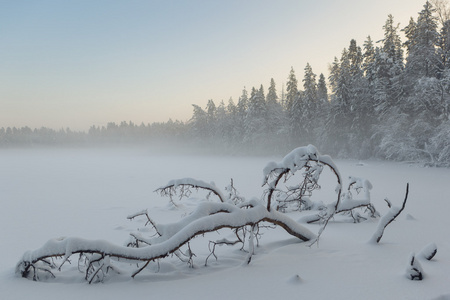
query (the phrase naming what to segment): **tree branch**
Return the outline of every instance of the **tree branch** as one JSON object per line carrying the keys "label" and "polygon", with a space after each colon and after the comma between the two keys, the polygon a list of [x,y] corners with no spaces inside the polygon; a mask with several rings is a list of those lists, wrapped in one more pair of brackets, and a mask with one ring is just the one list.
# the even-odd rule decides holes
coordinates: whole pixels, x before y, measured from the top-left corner
{"label": "tree branch", "polygon": [[[50,240],[41,248],[33,251],[26,252],[16,267],[16,273],[24,277],[35,276],[36,272],[35,266],[47,258],[56,257],[69,257],[74,254],[80,253],[87,254],[98,254],[101,258],[108,257],[129,261],[142,261],[146,262],[163,258],[176,251],[196,236],[226,228],[236,229],[246,226],[253,226],[261,222],[268,222],[282,227],[290,234],[303,241],[307,241],[315,237],[313,233],[285,215],[275,211],[268,212],[262,203],[242,209],[227,203],[202,203],[193,214],[174,224],[169,224],[165,227],[174,229],[166,231],[160,236],[153,239],[151,245],[140,248],[131,248],[115,245],[105,241],[80,239],[73,237]],[[90,261],[88,269],[92,266]]]}
{"label": "tree branch", "polygon": [[387,214],[382,217],[379,222],[377,228],[370,241],[373,242],[379,243],[384,233],[385,228],[392,222],[397,218],[404,209],[407,201],[409,190],[409,183],[407,183],[406,190],[405,198],[403,202],[402,207],[391,207]]}

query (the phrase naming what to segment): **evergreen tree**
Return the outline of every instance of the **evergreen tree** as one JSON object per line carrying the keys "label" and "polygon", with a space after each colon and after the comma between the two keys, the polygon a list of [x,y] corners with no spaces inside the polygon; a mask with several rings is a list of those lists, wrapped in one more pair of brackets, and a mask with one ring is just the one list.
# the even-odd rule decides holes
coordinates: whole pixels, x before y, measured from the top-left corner
{"label": "evergreen tree", "polygon": [[219,144],[227,144],[227,142],[230,138],[230,130],[228,122],[228,118],[229,118],[225,104],[223,100],[222,100],[216,110],[215,116],[216,128],[214,136],[215,138],[214,140]]}
{"label": "evergreen tree", "polygon": [[245,132],[245,119],[247,114],[248,104],[248,93],[245,86],[239,99],[238,101],[237,108],[237,114],[238,118],[235,124],[235,134],[239,137],[238,140],[242,142],[244,140]]}
{"label": "evergreen tree", "polygon": [[289,131],[289,135],[291,140],[289,144],[290,148],[296,147],[305,143],[302,139],[304,136],[305,125],[303,121],[303,101],[304,103],[303,97],[303,93],[300,91],[298,91],[294,99],[289,112],[288,113]]}
{"label": "evergreen tree", "polygon": [[305,144],[311,144],[315,143],[314,130],[318,124],[317,119],[318,110],[317,89],[316,76],[313,71],[309,63],[305,66],[305,70],[303,82],[304,91],[302,99],[303,100],[302,107],[301,123],[303,124],[302,129],[304,133],[303,139]]}
{"label": "evergreen tree", "polygon": [[[242,137],[239,134],[239,117],[238,108],[235,104],[232,98],[230,97],[227,107],[227,127],[229,140],[228,147],[235,148],[238,143],[240,142]],[[232,150],[234,149],[229,149]]]}
{"label": "evergreen tree", "polygon": [[385,24],[383,27],[384,31],[384,39],[382,40],[383,44],[383,50],[387,55],[392,62],[392,64],[403,64],[403,52],[401,40],[399,35],[397,32],[400,24],[394,25],[394,20],[393,15],[389,14]]}
{"label": "evergreen tree", "polygon": [[291,109],[293,104],[297,97],[298,91],[298,82],[296,78],[294,69],[291,66],[291,70],[288,79],[286,89],[286,108],[289,112]]}
{"label": "evergreen tree", "polygon": [[289,137],[291,140],[290,146],[296,145],[297,141],[294,141],[298,138],[301,127],[301,100],[298,89],[298,83],[293,66],[291,69],[286,86],[286,110],[287,130],[289,133]]}
{"label": "evergreen tree", "polygon": [[248,103],[248,108],[247,113],[245,119],[245,132],[244,141],[247,145],[251,146],[255,146],[262,141],[265,136],[266,120],[266,107],[265,103],[263,86],[262,85],[258,91],[253,87]]}
{"label": "evergreen tree", "polygon": [[368,36],[366,41],[364,43],[363,48],[364,46],[363,61],[362,68],[364,75],[370,84],[372,84],[374,79],[374,75],[376,71],[375,68],[375,49],[373,43],[373,42],[370,36]]}
{"label": "evergreen tree", "polygon": [[330,82],[332,90],[329,113],[326,121],[327,136],[325,140],[326,146],[329,150],[337,155],[345,153],[349,153],[350,147],[348,140],[348,134],[350,131],[352,122],[351,111],[351,65],[349,57],[349,51],[345,48],[339,61],[335,58],[334,62],[331,66],[330,73]]}
{"label": "evergreen tree", "polygon": [[190,125],[192,129],[193,133],[195,139],[202,139],[206,136],[208,131],[207,116],[206,112],[199,106],[195,104],[193,104],[193,109],[194,109],[192,117],[189,122]]}
{"label": "evergreen tree", "polygon": [[339,77],[340,71],[340,65],[339,61],[337,57],[334,57],[334,61],[333,62],[330,66],[329,71],[330,72],[329,81],[332,89],[332,93],[334,94],[338,86]]}
{"label": "evergreen tree", "polygon": [[417,29],[417,25],[413,17],[411,17],[409,21],[409,23],[402,31],[404,32],[406,39],[405,44],[404,42],[403,46],[406,47],[407,52],[407,56],[409,56],[411,49],[413,49],[415,45],[415,37]]}
{"label": "evergreen tree", "polygon": [[217,125],[216,110],[216,106],[213,100],[211,99],[207,101],[206,112],[206,116],[207,126],[208,126],[206,135],[209,139],[215,136],[217,129]]}
{"label": "evergreen tree", "polygon": [[266,100],[269,105],[269,103],[271,104],[276,103],[278,100],[278,95],[277,95],[275,82],[273,78],[271,78],[270,85],[268,90],[268,94],[267,95]]}
{"label": "evergreen tree", "polygon": [[350,45],[347,53],[350,65],[350,75],[353,77],[361,76],[362,74],[362,65],[363,57],[361,49],[359,46],[357,46],[356,40],[353,39],[350,41]]}
{"label": "evergreen tree", "polygon": [[266,97],[267,115],[266,121],[267,133],[272,140],[274,141],[273,145],[279,145],[280,140],[281,130],[284,127],[283,109],[281,105],[278,101],[278,97],[275,82],[273,77],[270,82],[270,86],[268,90],[268,93]]}
{"label": "evergreen tree", "polygon": [[328,92],[327,84],[324,76],[322,72],[319,76],[317,87],[317,107],[316,120],[317,122],[314,135],[315,137],[316,143],[319,148],[325,148],[326,143],[323,142],[327,139],[326,125],[326,121],[330,112],[329,113],[330,106]]}
{"label": "evergreen tree", "polygon": [[437,54],[436,48],[438,44],[437,19],[433,14],[435,10],[432,7],[430,2],[427,1],[423,9],[419,14],[415,27],[411,28],[411,23],[405,31],[409,40],[407,45],[409,49],[406,66],[408,74],[407,74],[410,79],[416,80],[424,76],[427,77],[435,77],[438,75],[439,67],[439,58]]}
{"label": "evergreen tree", "polygon": [[322,72],[319,76],[319,78],[317,86],[317,95],[318,103],[328,103],[328,90],[325,77]]}
{"label": "evergreen tree", "polygon": [[441,77],[443,73],[450,69],[450,19],[443,24],[443,25],[440,32],[439,39],[439,45],[438,52],[440,59],[440,68],[439,72]]}
{"label": "evergreen tree", "polygon": [[301,120],[302,112],[301,101],[301,96],[298,89],[298,82],[295,75],[294,69],[291,66],[291,69],[286,86],[286,108],[288,127],[289,136],[291,140],[290,146],[294,146],[298,143],[298,139],[300,135],[301,129]]}

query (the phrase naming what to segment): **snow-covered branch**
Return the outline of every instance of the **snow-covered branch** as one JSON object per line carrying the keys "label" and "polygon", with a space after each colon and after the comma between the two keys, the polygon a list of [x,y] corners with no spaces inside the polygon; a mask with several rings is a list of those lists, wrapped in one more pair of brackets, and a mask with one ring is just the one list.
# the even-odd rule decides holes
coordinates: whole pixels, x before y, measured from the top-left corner
{"label": "snow-covered branch", "polygon": [[[374,218],[380,216],[371,202],[370,191],[372,187],[371,183],[367,180],[363,178],[354,177],[350,176],[347,192],[343,193],[340,203],[333,202],[324,208],[317,214],[306,216],[301,219],[301,222],[312,223],[329,220],[334,215],[344,213],[348,213],[353,217],[354,222],[358,222],[362,219],[367,219],[353,210],[360,208],[366,208],[367,211],[370,217]],[[353,199],[353,193],[355,192],[364,196],[359,199]]]}
{"label": "snow-covered branch", "polygon": [[[287,216],[277,211],[268,211],[262,203],[255,203],[243,209],[228,203],[217,203],[207,202],[200,204],[194,212],[180,221],[172,224],[159,225],[160,236],[147,240],[148,246],[137,248],[131,248],[112,244],[102,240],[90,240],[74,237],[49,240],[44,246],[36,250],[26,252],[17,265],[16,272],[22,276],[36,280],[45,272],[53,275],[52,271],[46,267],[48,259],[62,257],[66,260],[73,255],[78,253],[82,255],[95,254],[97,264],[104,268],[103,260],[108,259],[108,267],[111,263],[110,259],[131,262],[135,261],[150,262],[166,257],[179,249],[196,236],[226,228],[236,229],[246,226],[254,226],[262,222],[268,222],[282,227],[290,234],[305,242],[316,237],[314,234]],[[93,263],[89,262],[88,272],[92,272]]]}
{"label": "snow-covered branch", "polygon": [[286,181],[288,177],[295,174],[299,170],[304,170],[304,179],[302,183],[290,190],[290,191],[284,201],[290,201],[295,198],[301,201],[312,193],[311,192],[319,187],[317,183],[322,171],[323,166],[328,166],[336,176],[338,185],[336,190],[338,195],[336,202],[336,208],[341,198],[341,176],[336,165],[328,155],[321,155],[315,146],[311,145],[307,145],[309,146],[296,148],[284,157],[281,162],[271,162],[263,169],[263,185],[268,185],[267,196],[267,208],[270,212],[272,205],[272,199],[275,191],[279,191],[277,187],[280,181],[284,177]]}
{"label": "snow-covered branch", "polygon": [[191,193],[191,188],[197,189],[201,189],[206,190],[215,195],[219,198],[220,202],[225,202],[226,199],[222,192],[216,187],[214,183],[207,183],[203,181],[190,178],[182,178],[184,179],[171,180],[165,185],[159,188],[155,192],[161,193],[161,196],[169,196],[172,201],[172,196],[178,192],[180,199],[183,197],[188,197]]}
{"label": "snow-covered branch", "polygon": [[401,207],[394,207],[396,206],[391,207],[387,214],[382,217],[379,222],[375,232],[372,237],[370,241],[375,243],[379,243],[384,233],[385,228],[398,217],[403,210],[404,210],[408,196],[409,190],[409,182],[406,187],[406,191],[405,198]]}

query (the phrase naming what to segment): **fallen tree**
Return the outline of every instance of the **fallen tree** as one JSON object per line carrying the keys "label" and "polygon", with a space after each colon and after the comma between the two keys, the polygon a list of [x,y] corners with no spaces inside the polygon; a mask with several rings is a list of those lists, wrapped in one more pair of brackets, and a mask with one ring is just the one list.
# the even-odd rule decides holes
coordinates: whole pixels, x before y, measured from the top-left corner
{"label": "fallen tree", "polygon": [[[203,203],[190,215],[176,223],[156,227],[161,235],[153,239],[141,240],[149,246],[136,248],[116,245],[100,240],[89,240],[73,237],[50,240],[39,249],[25,253],[16,268],[16,272],[24,277],[38,280],[41,274],[54,276],[53,269],[61,270],[62,265],[74,254],[81,254],[87,265],[85,277],[89,283],[102,278],[97,274],[103,274],[114,268],[111,264],[111,259],[118,259],[130,262],[137,261],[145,262],[145,267],[150,262],[166,257],[175,252],[196,236],[226,228],[236,229],[246,226],[254,226],[262,222],[268,222],[281,227],[289,233],[303,241],[307,241],[315,237],[314,234],[285,215],[275,211],[268,212],[263,205],[255,201],[247,204],[243,207],[239,207],[226,203]],[[62,263],[58,266],[51,260],[57,258],[63,258]],[[143,269],[140,269],[132,275],[133,277]],[[90,257],[86,254],[96,254]]]}
{"label": "fallen tree", "polygon": [[[241,244],[243,250],[246,243],[248,253],[246,262],[250,263],[260,236],[260,228],[279,226],[291,235],[304,242],[309,241],[316,242],[328,222],[336,213],[349,212],[356,208],[364,206],[376,214],[370,203],[370,183],[366,180],[351,177],[348,191],[343,194],[341,176],[335,164],[329,156],[321,155],[313,145],[295,149],[278,163],[269,163],[264,169],[263,185],[268,187],[262,199],[254,199],[248,201],[238,195],[232,181],[225,194],[213,184],[190,178],[185,178],[171,181],[155,191],[163,196],[169,196],[172,203],[177,206],[172,197],[189,197],[194,190],[202,190],[216,197],[218,201],[201,201],[194,211],[177,222],[168,224],[158,224],[152,220],[148,211],[144,210],[128,216],[130,220],[140,217],[147,218],[146,225],[151,225],[155,232],[154,236],[144,235],[142,231],[130,233],[131,240],[124,245],[117,245],[101,240],[88,240],[76,237],[69,237],[50,240],[39,249],[26,252],[16,266],[16,274],[29,279],[40,280],[50,277],[55,277],[55,271],[60,271],[64,265],[72,260],[74,255],[78,254],[78,268],[89,283],[102,281],[109,272],[121,272],[117,265],[120,263],[137,264],[131,275],[133,278],[151,263],[172,255],[192,266],[194,254],[189,244],[195,237],[225,229],[231,229],[236,238],[209,241],[210,252],[205,261],[205,265],[211,256],[217,257],[215,251],[216,245],[232,245]],[[282,212],[286,204],[294,200],[303,205],[310,196],[313,190],[319,188],[318,181],[325,165],[331,169],[337,180],[336,199],[315,216],[315,221],[324,221],[318,235],[312,232]],[[296,186],[289,188],[287,192],[278,187],[279,183],[299,172],[303,175],[303,180]],[[364,191],[365,198],[357,201],[352,199],[351,189]],[[352,215],[356,221],[359,217]]]}
{"label": "fallen tree", "polygon": [[[308,241],[316,238],[316,235],[283,213],[271,209],[270,202],[267,206],[260,200],[243,201],[243,198],[238,198],[235,192],[230,191],[227,198],[214,184],[210,184],[194,179],[187,178],[179,180],[172,181],[156,191],[163,195],[167,195],[171,197],[178,192],[181,197],[189,196],[192,188],[206,190],[217,196],[220,202],[206,202],[200,203],[195,211],[178,222],[170,224],[157,224],[152,221],[147,211],[143,211],[129,216],[129,220],[139,216],[146,216],[149,222],[155,229],[157,236],[152,238],[148,238],[138,234],[132,235],[134,242],[129,243],[125,246],[115,245],[106,241],[98,240],[88,240],[76,237],[70,237],[50,240],[39,249],[26,252],[16,266],[16,273],[24,277],[36,280],[48,277],[54,277],[55,270],[61,270],[62,266],[71,259],[72,255],[79,254],[79,269],[85,273],[85,278],[89,283],[101,281],[108,272],[113,271],[119,272],[113,263],[118,262],[143,262],[132,275],[133,278],[152,262],[173,254],[181,257],[180,248],[184,245],[188,245],[188,260],[192,259],[189,243],[194,237],[226,228],[234,230],[237,235],[237,241],[243,243],[243,239],[239,237],[238,231],[249,235],[249,254],[246,262],[250,262],[254,249],[254,238],[258,231],[259,225],[264,222],[282,227],[287,232],[302,241]],[[294,163],[300,165],[302,159],[307,159],[321,157],[317,150],[312,146],[296,148],[287,157],[295,157]],[[223,240],[214,243],[232,244],[237,242]]]}

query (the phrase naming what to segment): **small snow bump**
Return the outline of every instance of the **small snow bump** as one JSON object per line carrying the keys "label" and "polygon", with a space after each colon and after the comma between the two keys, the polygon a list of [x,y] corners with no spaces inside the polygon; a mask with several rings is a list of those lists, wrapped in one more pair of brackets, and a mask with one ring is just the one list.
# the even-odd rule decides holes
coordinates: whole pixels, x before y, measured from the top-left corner
{"label": "small snow bump", "polygon": [[296,274],[292,276],[287,280],[288,285],[289,284],[300,284],[302,282],[302,278],[297,274]]}

